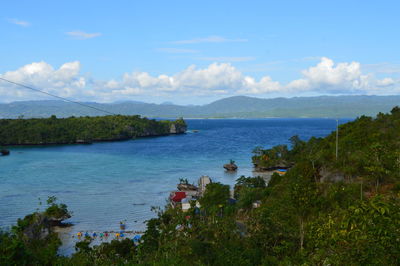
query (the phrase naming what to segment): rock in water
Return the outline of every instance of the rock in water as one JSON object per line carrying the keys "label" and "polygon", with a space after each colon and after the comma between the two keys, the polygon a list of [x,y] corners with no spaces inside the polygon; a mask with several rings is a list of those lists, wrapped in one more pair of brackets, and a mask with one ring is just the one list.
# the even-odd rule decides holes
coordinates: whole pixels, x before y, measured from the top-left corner
{"label": "rock in water", "polygon": [[177,185],[178,190],[183,191],[188,191],[192,190],[193,191],[197,191],[198,189],[197,187],[191,184],[190,184],[181,183]]}
{"label": "rock in water", "polygon": [[222,166],[228,171],[236,171],[238,167],[237,166],[235,163],[228,163],[230,164],[226,164]]}
{"label": "rock in water", "polygon": [[10,153],[10,151],[5,149],[1,149],[3,150],[0,150],[0,154],[3,156],[9,155]]}

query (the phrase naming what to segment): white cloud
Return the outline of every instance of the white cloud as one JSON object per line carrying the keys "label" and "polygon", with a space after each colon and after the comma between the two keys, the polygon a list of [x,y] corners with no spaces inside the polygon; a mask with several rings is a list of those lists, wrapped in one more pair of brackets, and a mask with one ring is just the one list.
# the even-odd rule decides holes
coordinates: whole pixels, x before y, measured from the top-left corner
{"label": "white cloud", "polygon": [[[77,61],[63,64],[59,69],[55,69],[47,63],[42,61],[43,62],[37,62],[26,65],[14,71],[10,71],[0,75],[1,78],[28,85],[32,85],[48,93],[63,97],[74,97],[82,92],[82,90],[86,85],[86,79],[79,75],[80,67],[80,63]],[[0,93],[3,101],[37,99],[43,98],[43,95],[17,86],[7,84],[3,82],[0,83]]]}
{"label": "white cloud", "polygon": [[385,87],[390,86],[395,84],[395,81],[391,78],[385,78],[381,80],[377,80],[376,85],[377,83],[377,86],[381,87]]}
{"label": "white cloud", "polygon": [[73,38],[81,40],[89,39],[101,36],[103,34],[99,33],[89,33],[81,31],[74,31],[70,32],[65,33]]}
{"label": "white cloud", "polygon": [[[213,63],[203,68],[192,65],[173,75],[161,75],[155,76],[145,72],[135,72],[122,74],[122,78],[103,81],[94,79],[80,73],[80,65],[78,61],[65,63],[57,69],[45,62],[37,62],[26,65],[14,71],[10,71],[0,75],[0,77],[24,84],[30,85],[56,95],[82,101],[86,100],[103,102],[132,99],[153,99],[169,97],[178,97],[182,99],[194,99],[198,96],[239,95],[278,96],[298,96],[305,93],[320,94],[398,94],[400,90],[400,81],[390,77],[379,79],[375,78],[373,74],[364,74],[361,70],[361,64],[357,62],[335,64],[330,58],[321,58],[319,63],[301,72],[302,77],[285,84],[275,81],[269,76],[265,76],[259,79],[244,74],[231,64],[227,63]],[[0,81],[0,101],[26,100],[44,98],[40,94],[12,85]]]}
{"label": "white cloud", "polygon": [[24,27],[27,27],[31,25],[29,22],[13,18],[14,19],[8,19],[6,20],[10,23]]}
{"label": "white cloud", "polygon": [[217,36],[213,35],[215,36],[210,36],[201,38],[197,38],[185,40],[181,40],[172,42],[172,43],[177,44],[188,44],[207,43],[216,43],[235,42],[246,42],[249,40],[245,39],[231,39],[219,36]]}
{"label": "white cloud", "polygon": [[372,74],[363,74],[361,70],[361,64],[357,62],[335,64],[330,58],[323,57],[319,63],[315,66],[302,71],[303,78],[290,82],[285,88],[291,91],[311,91],[323,93],[342,93],[346,94],[353,93],[368,93],[375,90],[380,87],[394,85],[394,80],[390,78],[385,78],[381,80],[376,79]]}
{"label": "white cloud", "polygon": [[160,52],[170,53],[174,54],[185,53],[196,53],[200,52],[198,50],[188,49],[171,48],[157,48],[156,50]]}

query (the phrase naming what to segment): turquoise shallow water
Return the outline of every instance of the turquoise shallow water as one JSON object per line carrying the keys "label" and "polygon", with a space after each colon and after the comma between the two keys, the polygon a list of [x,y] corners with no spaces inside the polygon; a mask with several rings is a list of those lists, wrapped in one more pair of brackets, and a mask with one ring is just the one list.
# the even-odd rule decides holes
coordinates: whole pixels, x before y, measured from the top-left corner
{"label": "turquoise shallow water", "polygon": [[[127,220],[127,230],[141,230],[145,228],[144,221],[155,216],[150,210],[151,206],[164,206],[170,191],[175,189],[179,178],[185,178],[194,183],[202,175],[209,175],[214,180],[232,185],[239,175],[252,175],[251,152],[256,146],[268,147],[287,142],[290,137],[297,134],[304,140],[314,136],[325,136],[335,129],[336,121],[329,119],[263,119],[251,120],[229,119],[214,120],[206,119],[188,120],[189,130],[198,129],[198,133],[189,133],[182,135],[139,139],[130,141],[99,143],[88,145],[71,145],[40,147],[12,147],[10,156],[0,158],[0,227],[6,227],[15,223],[17,219],[40,208],[38,198],[45,199],[49,196],[55,195],[61,202],[66,203],[73,212],[73,216],[70,220],[74,225],[71,232],[90,230],[101,231],[118,229],[119,220]],[[240,168],[237,174],[227,174],[221,166],[233,158]]]}

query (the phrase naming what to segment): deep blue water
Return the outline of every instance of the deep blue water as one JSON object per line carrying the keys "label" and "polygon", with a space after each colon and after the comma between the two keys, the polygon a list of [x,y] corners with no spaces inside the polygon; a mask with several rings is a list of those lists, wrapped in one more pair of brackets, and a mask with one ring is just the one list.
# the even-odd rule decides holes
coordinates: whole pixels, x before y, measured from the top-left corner
{"label": "deep blue water", "polygon": [[[11,156],[0,157],[0,227],[9,226],[19,218],[40,208],[38,198],[45,199],[49,196],[55,196],[73,211],[73,216],[70,220],[74,225],[72,231],[87,230],[117,230],[119,221],[127,219],[128,229],[142,230],[146,227],[142,222],[154,216],[150,210],[150,206],[164,206],[170,191],[175,189],[179,178],[185,178],[194,183],[202,175],[208,175],[215,181],[232,184],[239,175],[252,175],[251,152],[257,146],[269,147],[279,144],[287,144],[290,136],[297,135],[306,140],[312,136],[325,136],[335,129],[336,121],[331,119],[258,119],[254,120],[224,119],[217,120],[205,119],[187,120],[190,130],[197,129],[198,133],[189,133],[182,135],[139,139],[130,141],[99,143],[88,145],[72,145],[37,147],[11,147]],[[237,174],[227,174],[221,166],[230,159],[235,160],[240,168]]]}

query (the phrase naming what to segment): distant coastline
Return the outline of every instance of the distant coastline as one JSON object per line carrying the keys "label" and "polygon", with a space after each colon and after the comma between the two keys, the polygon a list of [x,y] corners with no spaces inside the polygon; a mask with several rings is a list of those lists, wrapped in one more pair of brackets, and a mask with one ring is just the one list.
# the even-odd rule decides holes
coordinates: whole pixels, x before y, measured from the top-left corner
{"label": "distant coastline", "polygon": [[93,109],[67,102],[50,100],[42,101],[24,101],[8,103],[0,103],[0,118],[16,118],[20,117],[29,118],[39,118],[48,117],[53,114],[58,117],[83,116],[99,116],[105,114],[94,109],[101,109],[110,112],[125,115],[138,115],[155,118],[164,117],[193,119],[264,118],[335,118],[339,117],[354,118],[364,115],[370,116],[374,116],[380,112],[386,113],[390,111],[392,107],[398,105],[400,101],[400,95],[386,96],[377,96],[355,95],[353,96],[325,96],[311,97],[273,98],[267,99],[243,96],[237,96],[226,98],[204,105],[196,105],[190,106],[186,105],[160,104],[137,102],[100,103],[92,102],[83,104],[93,107]]}

